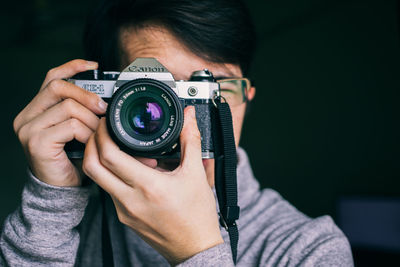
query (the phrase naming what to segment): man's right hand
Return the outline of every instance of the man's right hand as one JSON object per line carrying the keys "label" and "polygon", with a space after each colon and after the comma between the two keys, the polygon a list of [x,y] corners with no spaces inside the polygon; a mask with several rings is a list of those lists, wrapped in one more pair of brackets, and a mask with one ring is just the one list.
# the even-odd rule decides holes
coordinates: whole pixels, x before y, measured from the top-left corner
{"label": "man's right hand", "polygon": [[33,99],[17,116],[14,121],[14,130],[22,145],[28,160],[32,173],[39,179],[48,184],[58,186],[79,186],[81,182],[80,171],[71,163],[64,150],[65,144],[74,139],[86,144],[91,134],[97,129],[99,121],[97,116],[105,113],[107,104],[95,94],[87,91],[62,79],[71,77],[77,73],[98,68],[98,63],[81,60],[74,60],[50,70],[47,74],[38,94]]}

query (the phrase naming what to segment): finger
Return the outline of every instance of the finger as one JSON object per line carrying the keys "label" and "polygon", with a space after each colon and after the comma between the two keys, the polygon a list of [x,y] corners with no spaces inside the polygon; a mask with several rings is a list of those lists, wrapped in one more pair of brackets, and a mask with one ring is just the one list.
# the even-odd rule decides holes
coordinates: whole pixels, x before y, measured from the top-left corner
{"label": "finger", "polygon": [[118,146],[113,142],[109,135],[107,131],[105,120],[103,117],[100,121],[99,126],[95,134],[95,139],[100,161],[102,165],[108,169],[118,177],[122,179],[126,183],[132,186],[132,187],[141,186],[149,182],[156,177],[157,171],[143,164],[131,156],[120,150]]}
{"label": "finger", "polygon": [[17,134],[22,126],[51,107],[65,99],[71,98],[96,114],[103,114],[106,110],[107,104],[98,96],[66,81],[60,80],[53,80],[44,90],[38,93],[35,97],[16,118],[14,121],[14,129]]}
{"label": "finger", "polygon": [[158,163],[156,159],[140,157],[134,157],[136,160],[149,167],[153,169],[155,169],[157,167]]}
{"label": "finger", "polygon": [[96,62],[83,60],[81,59],[77,59],[68,62],[62,65],[57,67],[50,70],[49,70],[41,87],[40,90],[42,90],[47,86],[50,81],[58,79],[64,79],[69,78],[78,73],[81,72],[89,70],[94,70],[98,68],[98,63]]}
{"label": "finger", "polygon": [[82,164],[83,170],[92,180],[106,191],[112,196],[116,198],[121,201],[121,197],[125,195],[130,195],[132,188],[117,177],[100,163],[97,147],[95,143],[94,135],[91,135],[86,145],[84,155],[83,166]]}
{"label": "finger", "polygon": [[69,119],[74,118],[79,120],[93,131],[97,129],[99,118],[93,113],[72,99],[68,99],[52,107],[36,117],[31,121],[24,125],[19,132],[18,136],[21,141],[25,140],[35,133],[47,128],[51,127]]}
{"label": "finger", "polygon": [[71,140],[75,139],[85,144],[93,131],[79,121],[75,119],[70,119],[52,127],[46,129],[36,134],[29,137],[23,145],[24,149],[28,149],[30,156],[43,156],[44,154],[57,155],[61,152],[65,153],[63,150],[66,143]]}
{"label": "finger", "polygon": [[75,139],[82,143],[86,143],[93,132],[91,129],[77,119],[73,118],[62,122],[54,126],[44,130],[40,133],[41,137],[42,144],[55,144],[59,145],[63,147],[66,143]]}
{"label": "finger", "polygon": [[203,166],[202,163],[202,158],[201,141],[200,132],[199,132],[195,115],[195,110],[194,106],[187,106],[184,111],[184,123],[183,128],[180,135],[181,153],[181,166],[185,168],[191,168],[199,166]]}

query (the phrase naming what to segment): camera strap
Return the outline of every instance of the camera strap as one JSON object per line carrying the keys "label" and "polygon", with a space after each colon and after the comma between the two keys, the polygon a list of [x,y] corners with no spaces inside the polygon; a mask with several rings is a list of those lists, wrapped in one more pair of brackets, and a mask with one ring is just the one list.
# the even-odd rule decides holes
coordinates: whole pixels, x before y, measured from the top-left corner
{"label": "camera strap", "polygon": [[240,208],[238,205],[237,178],[236,168],[237,166],[237,156],[233,130],[232,117],[230,109],[228,104],[217,99],[219,101],[213,101],[216,111],[214,114],[214,124],[215,130],[213,135],[215,167],[215,186],[219,207],[220,224],[228,231],[230,239],[231,250],[234,263],[236,264],[237,258],[237,249],[239,237],[239,232],[235,221],[239,218]]}

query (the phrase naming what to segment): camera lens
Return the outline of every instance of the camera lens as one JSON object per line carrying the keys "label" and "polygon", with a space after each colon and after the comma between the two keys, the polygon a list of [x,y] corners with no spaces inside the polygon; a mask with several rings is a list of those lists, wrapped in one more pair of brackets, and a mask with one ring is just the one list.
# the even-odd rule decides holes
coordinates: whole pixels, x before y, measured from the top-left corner
{"label": "camera lens", "polygon": [[107,111],[107,124],[111,136],[121,149],[133,155],[150,157],[159,155],[171,151],[178,140],[179,135],[183,125],[183,107],[174,91],[167,85],[160,81],[149,79],[137,79],[123,84],[113,96]]}
{"label": "camera lens", "polygon": [[145,97],[144,97],[139,99],[129,107],[127,112],[130,126],[136,134],[147,135],[156,133],[160,130],[164,120],[164,113],[160,105],[156,102],[151,102],[155,100]]}
{"label": "camera lens", "polygon": [[134,143],[137,141],[144,141],[140,144],[144,146],[155,140],[161,140],[160,137],[168,128],[169,123],[171,119],[174,120],[175,114],[174,110],[171,111],[166,100],[162,96],[166,94],[157,88],[147,85],[145,92],[135,92],[133,95],[131,89],[127,90],[130,95],[123,100],[123,104],[117,114],[120,114],[121,128],[128,134],[124,138],[124,140],[130,140]]}

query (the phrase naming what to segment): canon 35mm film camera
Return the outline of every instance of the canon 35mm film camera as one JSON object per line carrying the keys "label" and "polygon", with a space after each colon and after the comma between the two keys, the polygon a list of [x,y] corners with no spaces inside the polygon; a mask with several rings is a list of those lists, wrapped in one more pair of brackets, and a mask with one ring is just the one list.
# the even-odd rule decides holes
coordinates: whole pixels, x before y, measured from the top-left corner
{"label": "canon 35mm film camera", "polygon": [[[203,158],[214,158],[214,153],[212,133],[213,101],[219,94],[219,85],[215,80],[211,72],[206,69],[194,72],[189,81],[175,81],[173,75],[161,64],[155,58],[138,58],[121,72],[107,71],[102,72],[97,70],[78,73],[68,81],[88,91],[95,93],[103,98],[109,104],[106,115],[106,119],[108,131],[113,140],[119,145],[122,150],[132,155],[155,158],[179,158],[179,137],[183,124],[183,110],[186,105],[195,105],[197,122],[200,132]],[[82,158],[84,145],[79,146],[67,143],[66,150],[70,158]]]}

